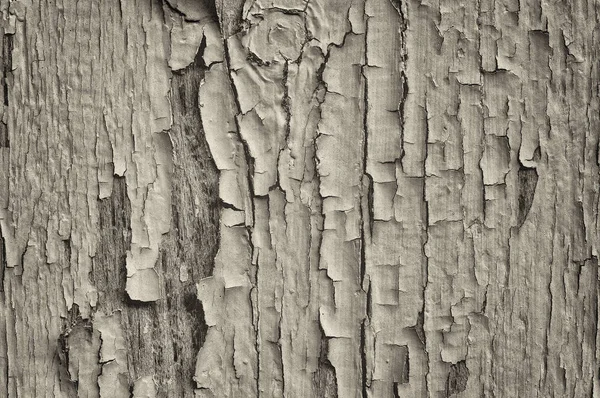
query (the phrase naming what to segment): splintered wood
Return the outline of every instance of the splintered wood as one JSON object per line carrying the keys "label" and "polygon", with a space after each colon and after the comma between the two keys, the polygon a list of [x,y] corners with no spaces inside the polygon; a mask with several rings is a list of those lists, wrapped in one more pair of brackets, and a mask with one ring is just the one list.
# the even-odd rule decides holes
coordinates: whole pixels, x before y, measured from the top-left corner
{"label": "splintered wood", "polygon": [[116,0],[0,1],[1,57],[0,116],[0,397],[194,397],[383,398],[408,397],[600,397],[598,310],[600,75],[600,4],[593,0],[556,1],[528,0]]}

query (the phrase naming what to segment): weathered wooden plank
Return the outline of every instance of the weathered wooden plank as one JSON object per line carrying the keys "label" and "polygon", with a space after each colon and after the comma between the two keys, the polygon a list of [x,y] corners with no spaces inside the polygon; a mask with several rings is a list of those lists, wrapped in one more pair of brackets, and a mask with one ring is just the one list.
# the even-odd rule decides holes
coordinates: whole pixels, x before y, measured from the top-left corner
{"label": "weathered wooden plank", "polygon": [[0,397],[483,397],[589,397],[600,396],[598,326],[598,205],[600,196],[598,33],[599,6],[595,1],[327,0],[220,0],[50,1],[1,1],[0,171]]}

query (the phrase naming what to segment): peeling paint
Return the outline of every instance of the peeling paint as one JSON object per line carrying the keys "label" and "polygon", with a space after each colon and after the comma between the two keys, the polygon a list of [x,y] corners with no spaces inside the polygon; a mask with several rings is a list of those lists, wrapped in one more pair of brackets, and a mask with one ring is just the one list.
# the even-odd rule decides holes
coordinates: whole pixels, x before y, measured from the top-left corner
{"label": "peeling paint", "polygon": [[581,397],[598,396],[598,209],[599,195],[598,6],[595,2],[362,0],[271,0],[225,1],[151,0],[60,3],[0,0],[1,75],[0,132],[0,396],[111,397],[219,396],[354,397],[546,396]]}

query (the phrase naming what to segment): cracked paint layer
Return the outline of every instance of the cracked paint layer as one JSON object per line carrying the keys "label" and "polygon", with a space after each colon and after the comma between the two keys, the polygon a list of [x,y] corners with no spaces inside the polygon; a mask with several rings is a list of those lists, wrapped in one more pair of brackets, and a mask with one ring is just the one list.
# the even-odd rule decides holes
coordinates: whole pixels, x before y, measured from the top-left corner
{"label": "cracked paint layer", "polygon": [[[555,11],[536,3],[523,9],[512,4],[368,0],[341,3],[312,1],[304,3],[247,2],[240,16],[241,29],[225,36],[225,67],[233,84],[227,119],[235,114],[236,128],[248,166],[248,180],[239,187],[249,189],[253,218],[245,218],[253,261],[247,268],[253,287],[249,299],[253,306],[253,320],[238,320],[256,331],[258,393],[276,396],[330,390],[320,381],[327,380],[339,396],[474,396],[532,391],[524,384],[510,386],[498,372],[511,361],[517,340],[491,338],[519,327],[507,318],[516,304],[502,299],[531,282],[545,285],[539,277],[521,274],[527,269],[547,269],[541,258],[527,260],[531,250],[517,245],[525,227],[533,226],[540,200],[556,215],[558,186],[541,199],[544,188],[543,169],[548,173],[558,166],[545,158],[554,146],[542,146],[550,131],[549,103],[552,74],[552,28],[545,15]],[[554,314],[530,312],[521,316],[544,324]],[[538,237],[539,252],[555,252],[557,244]],[[309,290],[298,290],[301,275]],[[530,374],[547,381],[546,371]],[[526,352],[534,348],[526,340],[521,345]],[[583,236],[570,229],[561,236]],[[317,238],[316,269],[312,241]],[[222,4],[222,16],[233,12]],[[543,357],[532,355],[535,363],[543,363]],[[579,240],[593,250],[593,241]],[[551,222],[547,227],[555,232],[558,224]],[[556,97],[565,104],[565,92]]]}
{"label": "cracked paint layer", "polygon": [[0,153],[0,396],[105,397],[483,397],[549,396],[588,397],[600,395],[598,376],[598,206],[599,198],[598,3],[593,1],[549,2],[426,0],[151,0],[55,3],[32,0],[0,1],[1,60]]}

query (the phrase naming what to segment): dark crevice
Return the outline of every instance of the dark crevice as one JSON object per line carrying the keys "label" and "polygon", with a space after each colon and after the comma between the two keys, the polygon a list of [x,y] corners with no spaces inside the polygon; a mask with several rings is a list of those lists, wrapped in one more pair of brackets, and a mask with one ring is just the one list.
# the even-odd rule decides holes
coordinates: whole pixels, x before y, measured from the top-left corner
{"label": "dark crevice", "polygon": [[286,61],[283,65],[283,74],[282,81],[283,97],[281,102],[281,106],[285,113],[285,119],[286,117],[285,126],[285,142],[288,143],[291,132],[291,99],[289,91],[289,61]]}
{"label": "dark crevice", "polygon": [[12,71],[12,52],[14,47],[13,40],[13,36],[5,34],[3,38],[3,49],[2,53],[3,65],[3,79],[4,103],[5,107],[9,105],[8,77]]}
{"label": "dark crevice", "polygon": [[177,1],[173,2],[172,0],[165,0],[164,3],[172,12],[180,16],[184,21],[189,22],[196,22],[205,21],[209,19],[217,21],[217,13],[215,1],[211,0],[195,0],[191,3],[195,5],[191,7],[197,8],[201,10],[199,13],[203,15],[201,18],[194,17],[190,15],[186,14],[184,7],[179,7]]}
{"label": "dark crevice", "polygon": [[[13,43],[13,36],[5,34],[3,35],[2,50],[2,59],[3,63],[2,78],[2,84],[4,107],[4,112],[6,112],[9,105],[9,76],[11,75],[12,67],[12,53],[14,44]],[[9,148],[10,143],[7,125],[4,121],[0,121],[0,148]]]}
{"label": "dark crevice", "polygon": [[208,327],[205,321],[205,317],[203,308],[197,297],[196,293],[192,291],[189,291],[184,294],[183,299],[184,308],[195,322],[195,326],[192,331],[192,347],[194,352],[198,352],[204,343]]}
{"label": "dark crevice", "polygon": [[423,310],[418,313],[417,322],[415,326],[415,331],[419,340],[424,347],[425,347],[426,343],[426,337],[424,329],[424,307]]}
{"label": "dark crevice", "polygon": [[400,88],[401,95],[399,104],[397,108],[400,127],[399,138],[401,151],[399,160],[401,165],[404,157],[404,144],[405,116],[406,102],[409,90],[408,81],[408,77],[405,72],[408,59],[408,55],[406,43],[406,33],[408,26],[408,22],[403,9],[403,5],[401,0],[390,0],[390,2],[397,12],[400,19],[400,25],[399,32],[401,40],[401,47],[399,51],[399,57],[400,71],[399,69],[401,87]]}
{"label": "dark crevice", "polygon": [[398,384],[405,384],[409,382],[410,368],[410,354],[408,346],[403,346],[404,350],[404,355],[401,374],[399,376]]}
{"label": "dark crevice", "polygon": [[5,270],[7,266],[6,255],[6,249],[5,240],[2,233],[1,228],[0,230],[0,293],[5,291],[4,290],[4,276]]}
{"label": "dark crevice", "polygon": [[315,373],[315,379],[317,394],[317,398],[338,398],[338,393],[336,371],[328,358],[328,352],[329,348],[328,343],[328,338],[325,337],[323,329],[321,327],[322,340],[321,338],[320,353],[317,370]]}
{"label": "dark crevice", "polygon": [[155,303],[154,302],[150,302],[137,300],[130,298],[128,294],[123,295],[123,303],[124,303],[126,307],[133,309],[139,309],[146,308],[151,306]]}
{"label": "dark crevice", "polygon": [[469,371],[464,360],[459,362],[456,364],[452,364],[447,378],[446,385],[446,397],[450,397],[465,391],[469,375]]}
{"label": "dark crevice", "polygon": [[400,396],[398,392],[398,388],[399,382],[394,382],[392,385],[392,392],[393,398],[400,398]]}
{"label": "dark crevice", "polygon": [[361,324],[360,348],[359,346],[361,361],[361,373],[362,395],[363,398],[368,398],[367,390],[368,386],[367,384],[368,380],[367,375],[366,338],[366,334],[367,330],[366,329],[367,325],[366,324],[367,320],[365,318]]}
{"label": "dark crevice", "polygon": [[[250,63],[251,63],[257,66],[270,66],[271,62],[267,61],[263,61],[258,55],[248,49],[247,52],[246,60]],[[286,69],[287,67],[287,61],[286,63]]]}
{"label": "dark crevice", "polygon": [[538,179],[537,169],[533,168],[528,168],[521,165],[518,171],[518,199],[517,220],[517,224],[519,228],[523,225],[531,208],[533,201]]}
{"label": "dark crevice", "polygon": [[[368,171],[369,143],[368,113],[369,105],[369,82],[365,73],[365,69],[368,65],[368,49],[367,32],[364,33],[364,63],[361,67],[361,75],[363,83],[363,90],[362,94],[363,100],[362,129],[362,175],[361,179],[362,187],[365,192],[360,194],[366,196],[366,204],[364,197],[361,201],[360,248],[360,286],[364,292],[365,286],[365,279],[367,275],[367,264],[366,253],[367,239],[371,237],[373,232],[374,209],[373,208],[373,180]],[[370,323],[371,315],[371,286],[369,281],[369,285],[365,293],[365,314],[366,318],[362,320],[361,325],[360,343],[361,379],[361,392],[363,398],[368,398],[368,379],[366,343],[368,322]],[[324,63],[323,68],[325,67],[328,57]],[[331,54],[328,50],[327,57]],[[366,27],[368,30],[368,21]]]}

